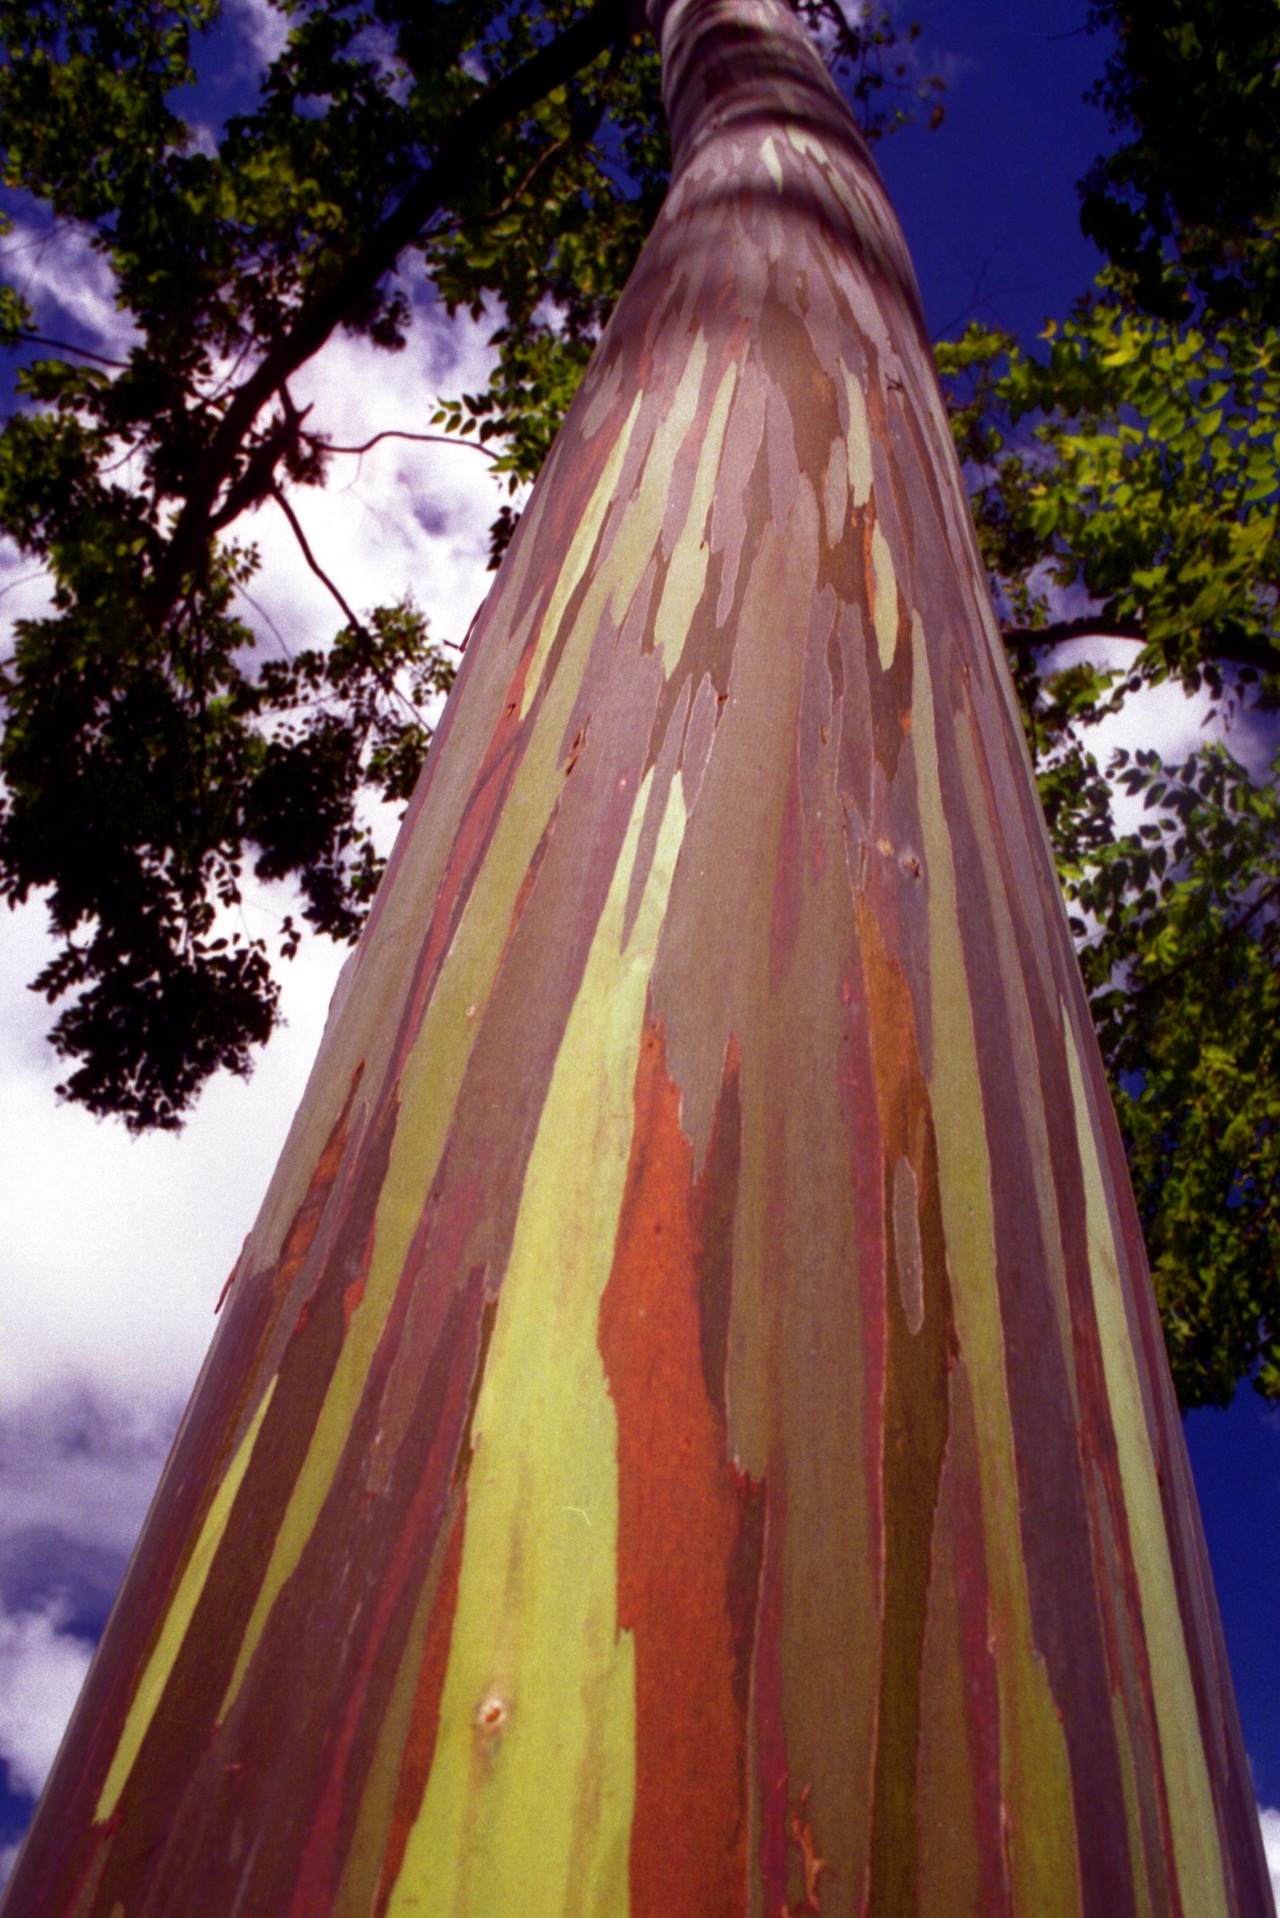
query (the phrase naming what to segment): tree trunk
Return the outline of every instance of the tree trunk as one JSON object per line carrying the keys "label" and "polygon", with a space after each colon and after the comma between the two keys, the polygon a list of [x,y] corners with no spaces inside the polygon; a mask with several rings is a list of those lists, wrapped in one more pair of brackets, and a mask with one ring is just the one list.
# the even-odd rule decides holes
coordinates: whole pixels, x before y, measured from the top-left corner
{"label": "tree trunk", "polygon": [[781,1918],[1263,1916],[1272,1906],[1196,1507],[1120,1149],[903,244],[866,148],[782,0],[674,0],[661,24],[677,164],[671,195],[550,458],[485,611],[369,927],[337,995],[318,1063],[12,1887],[7,1918],[366,1918]]}

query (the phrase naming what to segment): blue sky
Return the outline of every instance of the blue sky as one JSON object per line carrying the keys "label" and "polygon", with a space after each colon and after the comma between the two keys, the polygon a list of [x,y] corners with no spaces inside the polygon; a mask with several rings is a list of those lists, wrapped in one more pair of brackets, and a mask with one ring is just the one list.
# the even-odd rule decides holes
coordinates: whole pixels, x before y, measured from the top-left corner
{"label": "blue sky", "polygon": [[[342,955],[317,942],[286,977],[287,1024],[250,1082],[214,1085],[182,1137],[134,1141],[54,1102],[56,1068],[42,1045],[43,1007],[22,990],[43,957],[39,913],[10,918],[0,956],[0,1194],[9,1231],[0,1266],[0,1861],[26,1821],[212,1327],[212,1304],[253,1216],[304,1081]],[[952,330],[972,316],[1010,328],[1027,342],[1086,285],[1097,262],[1077,227],[1075,182],[1109,137],[1104,117],[1081,98],[1101,67],[1105,45],[1084,31],[1087,0],[924,0],[903,12],[923,23],[922,64],[947,76],[946,121],[935,134],[913,128],[885,143],[879,156],[915,258],[931,331]],[[387,599],[387,577],[412,583],[441,635],[460,637],[485,586],[485,535],[494,501],[480,461],[459,454],[399,446],[368,460],[307,507],[312,533],[354,604]],[[1228,1413],[1196,1413],[1187,1426],[1256,1786],[1262,1805],[1280,1806],[1280,1427],[1247,1392]],[[431,396],[484,381],[484,328],[448,329],[428,314],[408,352],[394,361],[339,339],[308,375],[317,421],[345,441],[430,408]],[[109,288],[93,261],[26,229],[5,249],[51,318],[87,343],[120,340]],[[265,556],[252,615],[268,647],[278,629],[293,644],[326,639],[335,620],[280,523],[263,514],[254,529]],[[200,100],[210,118],[221,115],[276,30],[262,0],[232,0],[218,43],[225,74]],[[44,590],[15,555],[0,553],[0,614],[36,610]],[[1166,731],[1193,735],[1197,721],[1172,693],[1161,708]],[[265,924],[288,906],[266,895],[247,903]],[[415,523],[402,507],[407,496],[437,503]]]}

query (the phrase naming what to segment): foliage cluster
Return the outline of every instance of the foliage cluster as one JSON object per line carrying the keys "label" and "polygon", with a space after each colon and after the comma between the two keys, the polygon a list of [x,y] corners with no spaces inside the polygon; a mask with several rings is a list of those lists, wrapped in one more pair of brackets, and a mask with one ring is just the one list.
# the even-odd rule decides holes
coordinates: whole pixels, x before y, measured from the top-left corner
{"label": "foliage cluster", "polygon": [[1112,829],[1110,790],[1097,776],[1087,781],[1099,834],[1060,832],[1058,851],[1085,979],[1126,1142],[1174,1377],[1182,1404],[1226,1403],[1239,1379],[1252,1374],[1264,1395],[1280,1398],[1280,1355],[1273,1329],[1280,1321],[1280,799],[1274,781],[1258,782],[1220,745],[1208,745],[1172,768],[1152,752],[1116,753],[1110,778],[1144,807],[1137,829],[1118,833]]}
{"label": "foliage cluster", "polygon": [[[1227,1402],[1242,1376],[1280,1398],[1280,1246],[1275,1215],[1280,1066],[1274,1035],[1280,988],[1275,910],[1280,841],[1274,768],[1257,778],[1221,748],[1207,747],[1171,769],[1149,753],[1116,755],[1105,780],[1090,747],[1090,729],[1139,692],[1169,679],[1209,698],[1211,719],[1243,718],[1265,734],[1280,696],[1280,304],[1280,16],[1272,4],[1221,7],[1216,0],[1110,0],[1094,8],[1095,23],[1111,30],[1113,51],[1095,95],[1109,108],[1119,141],[1082,182],[1082,223],[1108,257],[1093,287],[1029,354],[1008,336],[977,324],[938,352],[981,545],[995,592],[1139,1200],[1181,1402]],[[1100,634],[1125,643],[1123,669],[1097,654],[1063,665],[1062,642]],[[1117,830],[1115,792],[1143,801],[1139,829]]]}

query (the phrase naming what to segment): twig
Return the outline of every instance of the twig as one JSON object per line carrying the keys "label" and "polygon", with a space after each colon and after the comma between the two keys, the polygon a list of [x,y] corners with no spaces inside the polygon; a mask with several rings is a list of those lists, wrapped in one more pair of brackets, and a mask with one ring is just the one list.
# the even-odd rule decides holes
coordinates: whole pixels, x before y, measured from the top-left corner
{"label": "twig", "polygon": [[454,436],[428,433],[417,433],[399,429],[385,429],[361,445],[341,445],[330,443],[310,434],[304,436],[322,452],[328,453],[358,455],[366,452],[383,440],[393,438],[419,442],[467,447],[480,453],[491,460],[497,460],[498,455],[477,441]]}
{"label": "twig", "polygon": [[[1106,621],[1097,616],[1083,616],[1040,627],[1003,628],[1002,637],[1005,645],[1027,656],[1076,638],[1091,638],[1105,641],[1120,640],[1145,646],[1152,642],[1145,628],[1140,622]],[[1193,664],[1207,665],[1213,659],[1271,674],[1280,669],[1280,647],[1261,641],[1223,639],[1220,635],[1214,643],[1211,657]],[[1170,670],[1175,673],[1179,670],[1175,664]]]}
{"label": "twig", "polygon": [[540,169],[571,143],[567,138],[553,142],[537,156],[519,183],[509,196],[489,213],[472,220],[443,222],[432,230],[432,236],[457,233],[476,227],[495,223],[506,215],[526,191]]}
{"label": "twig", "polygon": [[324,570],[316,559],[298,519],[281,488],[277,485],[272,485],[271,494],[285,515],[294,533],[306,563],[338,604],[350,624],[358,633],[365,634],[366,629],[336,584]]}
{"label": "twig", "polygon": [[9,592],[32,582],[50,577],[46,570],[43,569],[24,575],[17,579],[10,581],[0,588],[0,598],[6,597]]}
{"label": "twig", "polygon": [[293,655],[289,646],[272,617],[266,609],[247,589],[243,584],[239,584],[236,590],[267,624],[274,635],[288,664],[293,664]]}
{"label": "twig", "polygon": [[15,343],[29,343],[48,347],[61,352],[68,352],[101,365],[122,370],[127,368],[128,362],[105,356],[84,348],[30,331],[23,331],[15,336]]}
{"label": "twig", "polygon": [[[297,517],[280,487],[273,484],[271,493],[283,511],[294,533],[306,562],[343,611],[351,627],[368,645],[373,643],[367,626],[357,616],[336,584],[318,563]],[[416,722],[420,721],[418,710],[383,666],[374,661],[371,665],[376,679],[387,695],[398,700]]]}
{"label": "twig", "polygon": [[1145,631],[1135,625],[1127,627],[1120,622],[1107,622],[1096,616],[1084,616],[1039,627],[1006,628],[1001,631],[1005,645],[1023,652],[1034,652],[1050,648],[1077,638],[1091,638],[1107,641],[1117,639],[1143,644],[1147,643]]}

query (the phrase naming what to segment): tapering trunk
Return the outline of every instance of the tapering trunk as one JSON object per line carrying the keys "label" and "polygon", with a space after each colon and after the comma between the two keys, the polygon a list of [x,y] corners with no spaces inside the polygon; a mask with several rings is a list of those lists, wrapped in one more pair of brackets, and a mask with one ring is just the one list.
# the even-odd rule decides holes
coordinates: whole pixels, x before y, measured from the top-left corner
{"label": "tapering trunk", "polygon": [[852,121],[781,0],[675,0],[661,23],[677,162],[671,196],[583,385],[495,586],[261,1216],[231,1283],[213,1349],[13,1883],[7,1918],[797,1918],[995,1918],[1264,1918],[1271,1902],[1197,1514],[1126,1176],[901,237]]}

